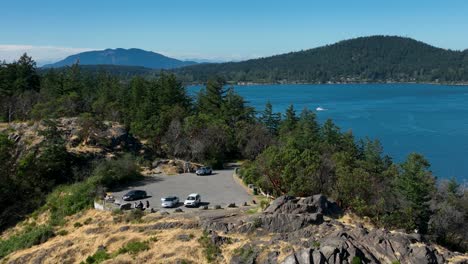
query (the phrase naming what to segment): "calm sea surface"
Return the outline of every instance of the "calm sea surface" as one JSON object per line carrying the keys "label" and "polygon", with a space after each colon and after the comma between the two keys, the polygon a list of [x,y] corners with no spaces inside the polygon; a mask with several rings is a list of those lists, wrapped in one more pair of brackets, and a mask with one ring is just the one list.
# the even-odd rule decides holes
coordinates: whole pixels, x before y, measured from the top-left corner
{"label": "calm sea surface", "polygon": [[[440,178],[456,177],[459,181],[467,183],[468,179],[468,86],[429,85],[423,84],[346,84],[342,85],[262,85],[234,86],[235,90],[247,100],[249,104],[259,111],[263,110],[267,101],[271,102],[275,111],[282,112],[292,103],[298,111],[306,107],[317,112],[318,119],[322,122],[330,118],[344,131],[352,130],[356,138],[362,138],[368,136],[373,139],[378,138],[384,147],[384,152],[392,156],[396,162],[403,161],[410,152],[417,152],[423,154],[431,163],[434,174]],[[201,87],[193,86],[188,88],[190,93],[195,94]],[[325,110],[317,111],[318,106]]]}

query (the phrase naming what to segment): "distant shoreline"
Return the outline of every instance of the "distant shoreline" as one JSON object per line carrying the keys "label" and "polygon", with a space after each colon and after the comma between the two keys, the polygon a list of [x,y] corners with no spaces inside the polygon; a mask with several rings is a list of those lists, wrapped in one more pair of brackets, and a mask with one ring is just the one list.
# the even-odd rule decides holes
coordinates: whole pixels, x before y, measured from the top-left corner
{"label": "distant shoreline", "polygon": [[[275,85],[334,85],[363,84],[421,84],[436,85],[459,86],[468,86],[468,82],[389,82],[391,81],[385,82],[381,82],[375,81],[377,82],[328,82],[324,83],[314,82],[272,82],[268,83],[258,82],[227,82],[226,85],[247,86]],[[184,85],[191,86],[204,85],[206,84],[199,82],[194,83],[187,83]]]}

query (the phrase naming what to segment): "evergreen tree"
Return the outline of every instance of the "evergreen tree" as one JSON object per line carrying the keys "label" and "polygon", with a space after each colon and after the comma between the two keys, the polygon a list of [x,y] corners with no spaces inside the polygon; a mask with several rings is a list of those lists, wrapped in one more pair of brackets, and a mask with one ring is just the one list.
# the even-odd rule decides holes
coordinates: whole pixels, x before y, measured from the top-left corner
{"label": "evergreen tree", "polygon": [[280,128],[281,134],[283,134],[283,135],[292,131],[296,128],[296,125],[298,121],[298,119],[296,115],[296,112],[293,105],[292,104],[288,106],[285,113],[284,118],[281,123]]}
{"label": "evergreen tree", "polygon": [[206,85],[206,89],[202,89],[198,94],[198,99],[197,104],[198,112],[206,114],[217,115],[221,114],[221,107],[223,103],[224,97],[226,92],[223,87],[224,83],[219,80],[209,80]]}
{"label": "evergreen tree", "polygon": [[431,199],[431,195],[435,190],[435,181],[429,170],[430,164],[424,157],[416,153],[412,153],[407,158],[405,162],[401,164],[402,173],[396,178],[396,187],[401,197],[402,209],[401,207],[402,217],[401,219],[406,229],[410,230],[415,228],[424,234],[427,230],[427,225],[430,215],[429,202]]}
{"label": "evergreen tree", "polygon": [[259,119],[265,126],[272,135],[277,135],[279,128],[281,120],[281,114],[279,113],[274,113],[272,107],[272,105],[270,101],[268,101],[265,106],[265,110],[261,113]]}

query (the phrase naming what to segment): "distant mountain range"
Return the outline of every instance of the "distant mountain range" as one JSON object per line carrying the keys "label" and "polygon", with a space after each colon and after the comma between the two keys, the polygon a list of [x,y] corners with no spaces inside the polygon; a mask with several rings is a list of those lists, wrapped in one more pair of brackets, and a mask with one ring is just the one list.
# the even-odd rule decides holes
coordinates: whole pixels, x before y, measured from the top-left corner
{"label": "distant mountain range", "polygon": [[203,82],[214,76],[219,76],[230,82],[280,83],[322,83],[331,82],[338,83],[363,82],[468,82],[468,50],[462,51],[456,51],[437,48],[413,39],[395,36],[372,36],[346,40],[330,45],[307,50],[268,57],[238,62],[202,64],[185,67],[173,70],[184,80],[190,82]]}
{"label": "distant mountain range", "polygon": [[128,49],[116,48],[118,49],[110,49],[95,51],[88,51],[69,56],[63,60],[56,62],[56,63],[44,65],[43,68],[57,68],[71,65],[77,62],[81,65],[110,65],[133,66],[138,66],[153,69],[171,69],[191,65],[197,64],[197,62],[191,61],[184,61],[168,57],[157,53],[134,48]]}

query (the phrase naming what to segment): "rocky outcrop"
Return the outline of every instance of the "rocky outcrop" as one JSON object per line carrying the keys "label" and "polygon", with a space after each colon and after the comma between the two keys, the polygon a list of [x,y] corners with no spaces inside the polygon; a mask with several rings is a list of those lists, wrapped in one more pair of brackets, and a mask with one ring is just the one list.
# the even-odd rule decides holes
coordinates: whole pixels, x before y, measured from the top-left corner
{"label": "rocky outcrop", "polygon": [[331,216],[336,216],[341,214],[341,210],[334,202],[329,200],[324,195],[317,195],[309,197],[303,198],[298,198],[290,196],[282,196],[273,201],[264,211],[263,215],[259,216],[258,221],[259,226],[271,232],[278,233],[291,232],[299,230],[311,225],[318,225],[322,223],[324,215]]}
{"label": "rocky outcrop", "polygon": [[274,200],[264,211],[264,213],[269,214],[275,213],[284,214],[304,214],[319,213],[324,215],[335,216],[339,216],[342,212],[336,203],[330,200],[324,195],[319,194],[313,196],[302,198],[298,198],[290,196],[282,196]]}
{"label": "rocky outcrop", "polygon": [[317,242],[315,248],[304,248],[288,256],[282,263],[285,264],[334,263],[417,263],[446,263],[446,256],[440,253],[432,246],[425,243],[415,236],[410,234],[398,233],[393,233],[380,229],[368,231],[367,229],[357,228],[355,230],[345,231],[340,230],[333,233]]}
{"label": "rocky outcrop", "polygon": [[[282,196],[273,201],[260,215],[252,217],[248,222],[231,223],[224,221],[217,221],[211,226],[227,232],[237,232],[241,231],[262,233],[266,231],[277,234],[272,237],[269,245],[273,246],[281,241],[288,242],[295,246],[295,251],[282,260],[282,264],[292,264],[327,263],[332,264],[341,263],[446,263],[454,254],[449,251],[437,248],[425,241],[420,234],[409,234],[381,229],[368,229],[361,225],[353,226],[345,225],[332,218],[343,213],[341,209],[332,201],[321,195],[316,195],[311,197],[301,198]],[[246,248],[241,248],[238,254],[233,256],[231,263],[277,263],[277,250],[262,254],[256,250],[251,250],[246,254]],[[324,221],[324,216],[329,216],[328,220]]]}

